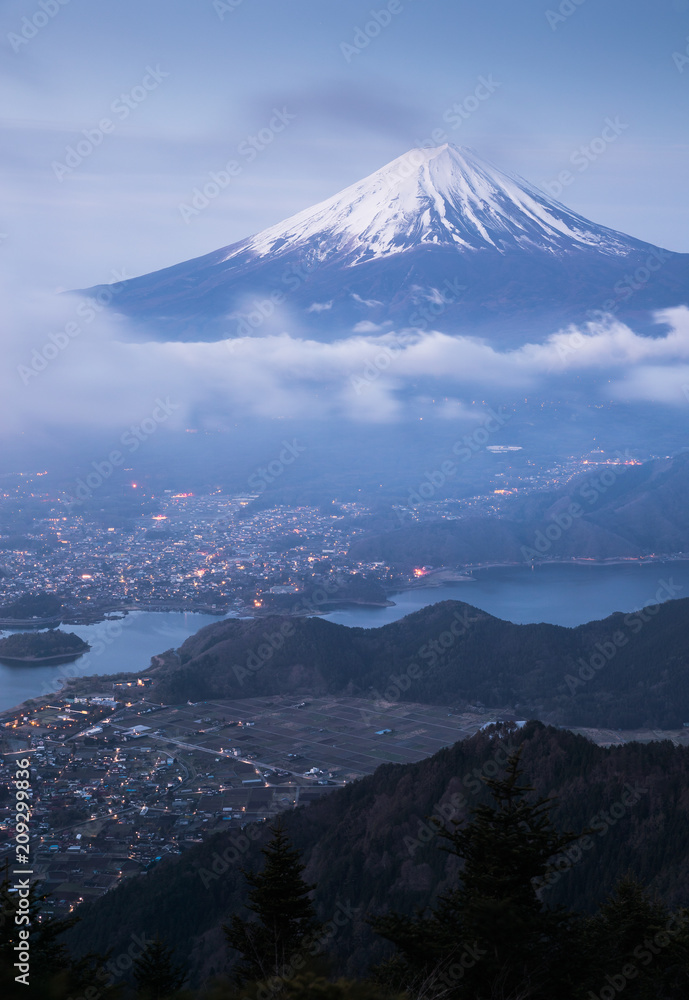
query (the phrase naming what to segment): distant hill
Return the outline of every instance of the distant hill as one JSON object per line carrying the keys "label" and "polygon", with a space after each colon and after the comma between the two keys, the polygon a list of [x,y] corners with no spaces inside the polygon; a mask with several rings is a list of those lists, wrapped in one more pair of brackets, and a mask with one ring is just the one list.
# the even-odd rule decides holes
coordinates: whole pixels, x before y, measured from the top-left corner
{"label": "distant hill", "polygon": [[509,517],[471,517],[459,520],[426,521],[357,539],[350,548],[350,556],[363,561],[380,561],[406,567],[429,564],[450,566],[496,562],[528,563],[532,560],[573,557],[598,559],[689,552],[689,450],[667,459],[658,459],[638,465],[620,464],[597,468],[591,473],[575,477],[559,491],[531,494],[514,504]]}
{"label": "distant hill", "polygon": [[59,618],[62,611],[62,602],[55,595],[43,592],[35,594],[24,594],[9,604],[0,606],[0,618],[4,618],[20,620],[35,618],[43,619],[54,618]]}
{"label": "distant hill", "polygon": [[[572,865],[564,861],[562,877],[546,891],[548,902],[592,911],[622,874],[632,871],[673,907],[689,901],[688,833],[689,825],[689,750],[667,742],[601,748],[574,734],[530,722],[520,732],[506,727],[478,734],[414,765],[383,765],[373,774],[315,803],[284,815],[286,833],[305,857],[307,881],[317,883],[314,900],[320,920],[328,922],[339,909],[349,915],[330,945],[337,968],[359,974],[384,957],[386,948],[365,920],[390,908],[409,913],[428,904],[456,878],[456,866],[440,849],[433,828],[442,814],[462,821],[487,796],[480,778],[495,773],[508,747],[522,745],[525,777],[538,794],[556,798],[555,819],[559,827],[577,832],[592,828],[591,846]],[[70,945],[81,951],[111,949],[114,955],[125,953],[133,933],[159,934],[192,964],[193,979],[200,980],[227,969],[227,954],[220,926],[233,913],[240,913],[246,897],[241,868],[256,869],[268,834],[263,824],[248,831],[227,831],[189,848],[181,857],[168,859],[145,875],[130,879],[98,900],[79,906],[80,922],[70,934]]]}
{"label": "distant hill", "polygon": [[[169,703],[224,697],[246,697],[290,693],[334,693],[463,706],[479,702],[494,708],[511,708],[525,716],[575,726],[679,728],[689,717],[689,599],[668,601],[646,612],[615,615],[571,629],[549,624],[514,625],[462,602],[448,601],[433,605],[378,629],[349,628],[318,618],[271,617],[247,620],[230,619],[211,624],[185,641],[177,655],[168,654],[163,665],[154,671],[156,696]],[[670,597],[671,580],[660,601]]]}

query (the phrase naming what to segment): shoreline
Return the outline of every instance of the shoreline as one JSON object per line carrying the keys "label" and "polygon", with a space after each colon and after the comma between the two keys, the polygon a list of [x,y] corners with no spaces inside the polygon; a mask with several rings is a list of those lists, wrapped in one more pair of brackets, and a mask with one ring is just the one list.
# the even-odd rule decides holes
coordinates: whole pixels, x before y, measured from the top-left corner
{"label": "shoreline", "polygon": [[391,594],[457,582],[476,582],[472,574],[479,571],[493,569],[534,569],[546,565],[564,566],[579,565],[596,567],[659,564],[689,562],[689,554],[682,553],[673,555],[629,557],[613,557],[602,559],[586,557],[573,557],[565,559],[544,559],[534,560],[530,563],[513,561],[467,564],[453,570],[443,569],[429,572],[428,577],[435,573],[456,573],[460,575],[431,583],[426,583],[414,581],[403,587],[396,588]]}
{"label": "shoreline", "polygon": [[38,657],[20,657],[4,656],[0,653],[0,663],[11,666],[22,666],[26,665],[41,666],[55,664],[55,665],[74,662],[87,653],[90,648],[89,646],[87,649],[73,653],[53,654],[48,656]]}
{"label": "shoreline", "polygon": [[563,566],[574,565],[602,566],[615,565],[641,565],[675,562],[689,562],[689,554],[681,553],[676,554],[630,557],[616,556],[602,559],[590,557],[572,557],[565,559],[544,559],[534,560],[530,563],[522,562],[488,563],[467,565],[466,570],[477,570],[481,569],[514,567],[533,568],[544,565],[559,565]]}
{"label": "shoreline", "polygon": [[[429,593],[425,603],[434,604],[433,590],[443,584],[477,582],[469,573],[483,569],[527,568],[524,563],[486,563],[449,570],[430,571],[431,581],[427,577],[420,586],[417,581],[410,581],[408,585],[399,585],[389,592],[390,597],[408,592]],[[625,558],[599,559],[578,558],[569,560],[553,559],[539,561],[538,565],[554,565],[564,567],[573,565],[596,566],[617,566],[636,565],[642,568],[644,564],[667,566],[670,572],[673,563],[689,565],[689,558],[683,554],[678,554],[629,559]],[[12,708],[0,709],[3,714],[16,710],[26,702],[60,697],[75,682],[95,682],[97,677],[109,676],[112,672],[136,674],[136,670],[126,670],[120,666],[114,669],[106,667],[103,673],[87,674],[66,678],[57,690],[49,693],[32,695],[28,693],[22,698],[19,691],[19,702]],[[224,618],[262,618],[269,614],[286,617],[293,617],[286,611],[249,608],[244,614],[235,608],[228,612],[221,612],[213,616],[220,620]],[[52,664],[31,659],[6,665],[8,672],[42,665],[48,666]],[[333,610],[330,605],[323,605],[314,611],[304,610],[301,616],[310,615],[328,616]],[[126,609],[118,608],[119,615],[117,620],[122,620],[128,613],[142,613],[143,609],[130,606]],[[456,600],[471,602],[473,593],[461,590],[458,586]],[[397,602],[392,600],[383,605],[381,601],[375,605],[371,602],[367,606],[381,608],[394,606]],[[65,653],[69,658],[65,662],[75,663],[85,654],[81,653],[75,656]],[[153,655],[153,661],[147,669],[142,663],[138,665],[140,671],[155,669]],[[365,607],[360,600],[349,602],[351,607]],[[163,612],[158,609],[157,614],[180,614],[179,610]],[[440,573],[451,575],[453,579],[441,579]],[[186,613],[192,614],[201,612],[189,609]],[[63,654],[57,654],[56,658],[62,659]]]}
{"label": "shoreline", "polygon": [[[258,618],[274,616],[289,617],[312,617],[326,615],[343,608],[352,607],[384,608],[396,606],[396,602],[391,600],[379,601],[369,601],[361,599],[321,602],[316,611],[306,606],[297,612],[290,609],[246,607],[241,617]],[[400,593],[397,589],[394,593]]]}
{"label": "shoreline", "polygon": [[[578,565],[595,567],[658,564],[677,562],[689,562],[689,553],[674,553],[661,555],[629,557],[616,556],[602,559],[581,556],[562,559],[555,558],[534,560],[530,562],[516,561],[496,561],[449,567],[441,567],[429,571],[425,577],[409,581],[386,592],[387,601],[369,601],[365,599],[353,598],[323,602],[320,606],[323,610],[312,611],[307,608],[296,613],[288,609],[260,609],[250,606],[238,608],[234,603],[222,609],[203,606],[168,605],[164,606],[138,604],[126,606],[114,605],[96,610],[83,609],[66,613],[57,625],[89,625],[121,620],[133,613],[170,614],[194,614],[207,615],[219,619],[236,616],[262,617],[268,614],[295,616],[326,614],[338,608],[353,606],[380,608],[395,606],[395,602],[391,598],[398,594],[421,589],[439,587],[447,584],[477,582],[472,573],[493,569],[534,569],[545,565],[564,566]],[[20,625],[0,625],[0,631],[10,631],[32,630],[27,622]]]}

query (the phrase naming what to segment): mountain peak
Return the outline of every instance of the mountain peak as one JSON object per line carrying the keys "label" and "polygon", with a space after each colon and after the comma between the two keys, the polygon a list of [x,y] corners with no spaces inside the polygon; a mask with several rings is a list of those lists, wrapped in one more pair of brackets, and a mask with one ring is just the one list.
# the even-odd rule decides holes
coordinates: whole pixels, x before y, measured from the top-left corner
{"label": "mountain peak", "polygon": [[[480,158],[473,150],[446,143],[439,146],[414,148],[338,194],[250,238],[240,247],[262,257],[308,246],[313,251],[337,255],[347,265],[396,254],[424,244],[442,244],[467,253],[489,249],[503,253],[513,249],[535,249],[558,253],[587,246],[614,255],[629,253],[629,242],[613,231],[595,225],[551,199],[527,182],[510,176]],[[230,260],[240,248],[233,246],[225,259]]]}
{"label": "mountain peak", "polygon": [[[686,301],[689,255],[671,254],[587,220],[516,176],[510,176],[469,149],[448,144],[413,149],[333,196],[243,241],[154,273],[120,283],[116,292],[108,287],[108,299],[120,315],[132,317],[162,338],[204,340],[294,330],[325,341],[388,327],[433,329],[453,334],[495,336],[502,345],[549,334],[568,323],[588,321],[592,310],[639,317]],[[104,286],[83,291],[97,295]]]}

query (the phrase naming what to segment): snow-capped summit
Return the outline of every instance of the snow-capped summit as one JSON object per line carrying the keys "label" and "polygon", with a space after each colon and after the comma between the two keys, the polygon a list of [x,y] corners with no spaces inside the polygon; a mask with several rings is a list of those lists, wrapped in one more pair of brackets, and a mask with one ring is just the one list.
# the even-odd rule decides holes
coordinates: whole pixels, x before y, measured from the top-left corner
{"label": "snow-capped summit", "polygon": [[351,264],[397,253],[425,244],[443,244],[464,250],[534,248],[557,252],[584,245],[617,254],[630,252],[629,240],[608,229],[591,224],[525,182],[513,178],[479,158],[473,151],[446,143],[438,147],[413,149],[369,176],[315,206],[261,232],[237,249],[232,248],[226,259],[231,259],[236,253],[250,251],[261,257],[303,246],[322,247],[325,254],[337,254]]}
{"label": "snow-capped summit", "polygon": [[113,308],[136,321],[146,338],[212,340],[280,332],[332,341],[362,331],[418,328],[489,337],[505,345],[548,334],[565,324],[590,318],[591,311],[608,312],[643,324],[652,310],[689,303],[689,255],[670,253],[586,220],[523,180],[509,176],[469,150],[448,145],[414,149],[328,199],[231,246],[169,268],[120,283],[117,292],[107,291]]}

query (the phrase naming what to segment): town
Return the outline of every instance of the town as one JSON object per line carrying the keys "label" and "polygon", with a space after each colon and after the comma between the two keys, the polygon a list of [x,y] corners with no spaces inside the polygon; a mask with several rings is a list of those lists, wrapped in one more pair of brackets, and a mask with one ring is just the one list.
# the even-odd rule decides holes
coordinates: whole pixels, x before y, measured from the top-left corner
{"label": "town", "polygon": [[[498,722],[521,725],[511,713],[474,705],[475,711],[461,711],[442,705],[342,697],[315,697],[295,702],[293,695],[166,705],[147,700],[148,677],[135,678],[111,683],[104,692],[33,700],[0,716],[0,866],[14,850],[14,818],[11,791],[16,759],[30,760],[31,857],[34,873],[49,894],[46,912],[69,913],[85,900],[104,894],[129,876],[145,873],[171,855],[177,855],[220,830],[230,831],[234,862],[240,863],[251,841],[264,837],[271,819],[283,811],[299,808],[373,772],[382,763],[413,763]],[[585,728],[573,730],[602,745],[670,739],[675,745],[689,746],[689,729],[660,733],[649,730],[621,731]]]}
{"label": "town", "polygon": [[410,763],[476,732],[488,719],[482,712],[457,714],[443,706],[330,698],[294,702],[293,698],[276,697],[165,706],[147,701],[148,678],[115,683],[104,693],[32,701],[0,716],[0,787],[6,790],[0,804],[0,863],[13,850],[12,773],[18,757],[30,760],[32,865],[58,911],[70,911],[85,899],[102,894],[129,876],[147,871],[169,855],[179,853],[218,830],[233,830],[239,856],[248,841],[243,831],[250,827],[254,838],[262,835],[265,823],[281,811],[296,808],[372,772],[383,762]]}
{"label": "town", "polygon": [[[232,495],[219,489],[203,495],[167,490],[154,494],[131,482],[126,495],[98,510],[84,508],[63,492],[44,487],[41,473],[0,476],[0,567],[4,604],[26,593],[53,592],[65,602],[65,624],[99,620],[107,610],[195,611],[221,615],[233,611],[255,614],[270,610],[306,612],[297,598],[325,579],[336,581],[324,603],[385,604],[386,596],[420,582],[413,568],[358,561],[348,554],[353,541],[381,523],[374,503],[329,501],[318,506],[273,504],[260,494]],[[495,471],[488,491],[459,499],[445,498],[435,488],[427,500],[426,482],[414,485],[407,502],[390,504],[387,528],[418,521],[506,513],[521,496],[538,490],[555,489],[574,475],[621,461],[593,453],[565,461],[540,474],[530,463],[518,471]]]}

